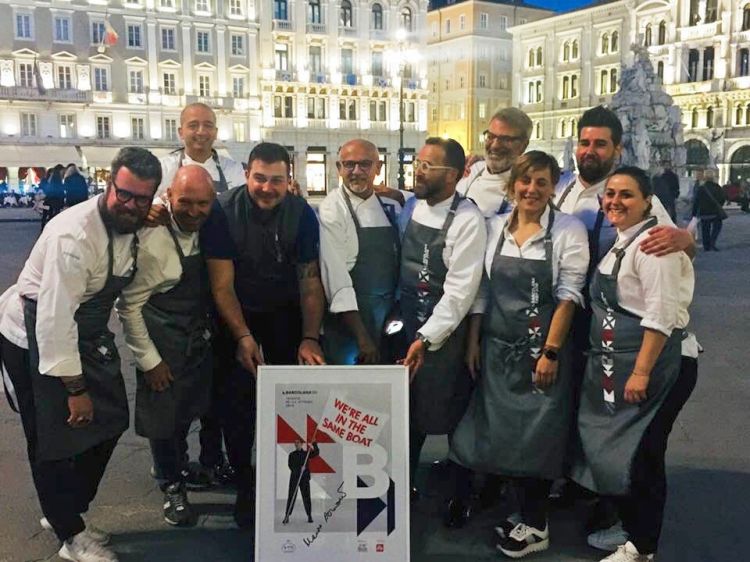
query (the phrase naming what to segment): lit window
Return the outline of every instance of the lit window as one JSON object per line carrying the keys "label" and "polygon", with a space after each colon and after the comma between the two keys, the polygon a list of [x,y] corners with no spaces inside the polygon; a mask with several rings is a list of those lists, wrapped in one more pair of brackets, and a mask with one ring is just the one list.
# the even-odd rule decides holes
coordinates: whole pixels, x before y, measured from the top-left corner
{"label": "lit window", "polygon": [[164,138],[167,140],[173,141],[178,139],[178,128],[177,119],[165,119],[164,124]]}
{"label": "lit window", "polygon": [[163,93],[166,95],[176,95],[176,77],[174,73],[170,72],[165,72],[163,75],[162,85],[163,83]]}
{"label": "lit window", "polygon": [[75,114],[61,114],[59,117],[59,130],[61,138],[75,138]]}
{"label": "lit window", "polygon": [[204,97],[211,97],[211,90],[210,77],[206,75],[199,75],[198,80],[198,84],[199,96]]}
{"label": "lit window", "polygon": [[133,140],[145,140],[145,118],[141,117],[132,117],[131,120],[131,134]]}
{"label": "lit window", "polygon": [[232,92],[233,96],[237,98],[241,98],[245,96],[245,81],[243,77],[238,76],[234,76],[232,80],[232,86],[233,84]]}
{"label": "lit window", "polygon": [[57,68],[58,88],[61,89],[73,89],[72,80],[72,71],[70,66],[60,66]]}
{"label": "lit window", "polygon": [[196,36],[196,44],[197,52],[202,53],[210,53],[210,33],[207,31],[197,31]]}
{"label": "lit window", "polygon": [[21,121],[21,128],[20,135],[26,137],[33,137],[37,135],[37,118],[36,114],[30,113],[20,113]]}
{"label": "lit window", "polygon": [[244,36],[239,34],[231,34],[231,54],[234,56],[245,56],[245,47]]}
{"label": "lit window", "polygon": [[94,91],[109,91],[108,69],[100,67],[94,67]]}
{"label": "lit window", "polygon": [[144,92],[143,79],[143,71],[137,70],[131,70],[129,73],[129,93],[137,93],[139,94]]}
{"label": "lit window", "polygon": [[97,139],[107,139],[111,138],[111,122],[110,117],[106,116],[96,116],[97,134]]}

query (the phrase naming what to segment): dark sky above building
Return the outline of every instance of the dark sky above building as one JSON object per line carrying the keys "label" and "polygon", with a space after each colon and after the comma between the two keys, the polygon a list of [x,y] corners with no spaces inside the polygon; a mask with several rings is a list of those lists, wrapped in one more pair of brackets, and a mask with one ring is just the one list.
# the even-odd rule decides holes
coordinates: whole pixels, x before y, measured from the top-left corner
{"label": "dark sky above building", "polygon": [[587,4],[593,4],[592,0],[527,0],[528,3],[541,7],[550,9],[561,12],[567,11],[578,8]]}

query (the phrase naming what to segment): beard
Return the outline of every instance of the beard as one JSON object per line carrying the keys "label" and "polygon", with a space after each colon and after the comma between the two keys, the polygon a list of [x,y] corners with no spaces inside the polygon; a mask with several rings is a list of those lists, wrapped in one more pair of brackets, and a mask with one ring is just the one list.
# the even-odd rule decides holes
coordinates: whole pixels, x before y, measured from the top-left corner
{"label": "beard", "polygon": [[612,171],[615,160],[614,158],[604,161],[595,156],[589,156],[577,161],[578,170],[579,174],[583,180],[590,184],[597,183],[603,179]]}
{"label": "beard", "polygon": [[417,179],[415,183],[414,194],[417,199],[427,199],[440,193],[443,189],[444,185],[442,180],[436,181],[435,180],[431,181],[426,179]]}
{"label": "beard", "polygon": [[514,163],[516,159],[516,155],[510,150],[499,150],[490,152],[486,150],[485,157],[488,171],[491,173],[500,173],[510,168]]}

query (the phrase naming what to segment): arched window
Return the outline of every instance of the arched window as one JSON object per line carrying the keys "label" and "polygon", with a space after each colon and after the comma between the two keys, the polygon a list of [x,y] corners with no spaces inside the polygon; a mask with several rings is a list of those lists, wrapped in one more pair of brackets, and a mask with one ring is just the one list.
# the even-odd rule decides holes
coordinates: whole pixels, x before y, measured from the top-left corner
{"label": "arched window", "polygon": [[617,91],[618,79],[617,69],[611,69],[610,80],[610,93],[613,93]]}
{"label": "arched window", "polygon": [[531,49],[528,52],[528,67],[530,68],[534,67],[535,56],[534,55],[534,51],[535,50]]}
{"label": "arched window", "polygon": [[563,54],[562,58],[563,62],[566,62],[570,60],[570,42],[566,41],[563,46]]}
{"label": "arched window", "polygon": [[697,108],[692,109],[691,118],[691,126],[692,128],[696,128],[698,127],[698,123],[699,113]]}
{"label": "arched window", "polygon": [[661,21],[659,25],[658,32],[658,44],[663,46],[666,42],[666,23],[665,21]]}
{"label": "arched window", "polygon": [[735,112],[735,125],[741,125],[742,123],[743,114],[744,114],[742,106],[738,105],[737,106]]}
{"label": "arched window", "polygon": [[750,125],[750,104],[748,104],[745,109],[745,123],[746,125]]}
{"label": "arched window", "polygon": [[750,4],[748,4],[743,8],[742,29],[743,31],[748,30],[750,30]]}
{"label": "arched window", "polygon": [[649,47],[647,46],[651,46],[652,42],[652,31],[651,26],[652,25],[648,24],[645,29],[644,34],[644,46]]}
{"label": "arched window", "polygon": [[383,9],[380,3],[375,3],[372,7],[371,16],[372,20],[371,21],[372,29],[377,30],[383,30]]}
{"label": "arched window", "polygon": [[664,75],[664,62],[662,61],[658,61],[657,66],[657,75],[659,79],[663,81]]}
{"label": "arched window", "polygon": [[570,127],[571,135],[576,135],[577,121],[575,118],[571,118],[570,121]]}
{"label": "arched window", "polygon": [[572,42],[571,57],[574,60],[578,59],[579,55],[579,47],[578,40],[575,40]]}
{"label": "arched window", "polygon": [[606,33],[602,35],[601,40],[601,53],[606,55],[609,51],[609,34]]}
{"label": "arched window", "polygon": [[746,76],[750,75],[750,50],[747,48],[743,48],[739,50],[738,57],[738,76]]}
{"label": "arched window", "polygon": [[611,36],[611,43],[610,48],[612,53],[614,53],[618,52],[619,48],[619,35],[617,31],[614,31]]}
{"label": "arched window", "polygon": [[560,123],[560,137],[562,138],[566,138],[567,136],[567,121],[563,118]]}
{"label": "arched window", "polygon": [[706,128],[710,128],[714,126],[714,111],[713,107],[709,106],[707,109],[706,114]]}
{"label": "arched window", "polygon": [[536,53],[536,65],[538,66],[542,66],[542,61],[543,53],[542,48],[541,46],[537,48]]}
{"label": "arched window", "polygon": [[412,10],[408,7],[403,7],[400,13],[401,28],[409,32],[413,31]]}
{"label": "arched window", "polygon": [[564,76],[562,82],[562,99],[567,100],[570,96],[570,80],[569,76]]}
{"label": "arched window", "polygon": [[351,28],[353,24],[353,14],[352,5],[350,0],[342,0],[341,4],[340,13],[340,24],[342,27]]}
{"label": "arched window", "polygon": [[541,103],[542,99],[542,82],[537,80],[536,85],[536,101]]}
{"label": "arched window", "polygon": [[529,82],[528,85],[528,93],[527,100],[528,98],[528,103],[534,103],[535,99],[535,87],[533,82]]}
{"label": "arched window", "polygon": [[542,132],[541,123],[542,122],[538,121],[535,124],[535,138],[539,139],[542,138]]}
{"label": "arched window", "polygon": [[608,73],[606,70],[602,70],[600,74],[600,95],[603,95],[607,93],[607,85]]}
{"label": "arched window", "polygon": [[577,97],[578,93],[578,75],[572,75],[571,78],[571,98],[573,98]]}

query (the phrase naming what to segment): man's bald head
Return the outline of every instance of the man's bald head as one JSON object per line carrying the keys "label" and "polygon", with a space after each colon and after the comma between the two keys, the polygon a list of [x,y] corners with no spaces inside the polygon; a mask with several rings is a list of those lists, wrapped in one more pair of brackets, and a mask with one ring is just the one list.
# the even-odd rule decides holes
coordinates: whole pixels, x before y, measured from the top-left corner
{"label": "man's bald head", "polygon": [[374,187],[374,181],[380,172],[381,164],[377,147],[370,141],[363,139],[354,139],[345,143],[339,150],[339,156],[336,166],[340,176],[345,186],[356,195],[365,199],[372,194]]}
{"label": "man's bald head", "polygon": [[188,165],[178,168],[171,185],[167,190],[167,194],[172,214],[180,229],[187,232],[194,232],[200,229],[207,218],[216,196],[212,179],[210,175],[203,167],[196,165]]}

